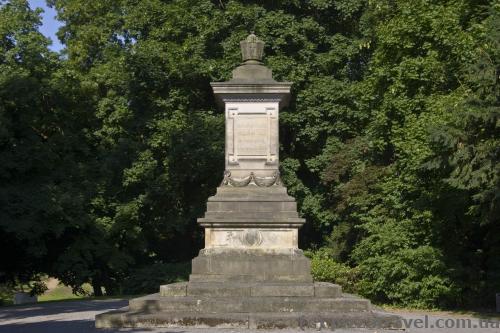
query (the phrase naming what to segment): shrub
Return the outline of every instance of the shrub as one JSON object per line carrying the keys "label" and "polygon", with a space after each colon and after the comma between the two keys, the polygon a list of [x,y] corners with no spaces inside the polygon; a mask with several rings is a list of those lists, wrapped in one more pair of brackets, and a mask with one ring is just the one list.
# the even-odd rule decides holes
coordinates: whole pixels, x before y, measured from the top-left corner
{"label": "shrub", "polygon": [[361,280],[358,286],[360,294],[371,299],[372,301],[406,307],[423,308],[440,308],[456,304],[461,290],[450,278],[451,272],[447,265],[443,252],[438,248],[424,243],[425,239],[420,240],[415,237],[414,225],[415,220],[403,219],[399,221],[389,219],[379,223],[365,224],[370,233],[356,247],[351,256],[358,265]]}
{"label": "shrub", "polygon": [[458,294],[457,288],[446,276],[446,268],[442,261],[441,254],[434,248],[427,246],[422,246],[415,249],[402,249],[394,252],[365,259],[359,264],[362,280],[358,285],[360,294],[378,302],[389,303],[394,305],[417,308],[441,308],[454,303]]}
{"label": "shrub", "polygon": [[315,281],[329,282],[337,284],[341,286],[345,292],[353,293],[357,292],[357,286],[359,282],[359,274],[357,268],[352,268],[342,263],[337,262],[330,256],[326,250],[322,249],[315,251],[310,251],[306,252],[306,255],[311,258],[311,272]]}

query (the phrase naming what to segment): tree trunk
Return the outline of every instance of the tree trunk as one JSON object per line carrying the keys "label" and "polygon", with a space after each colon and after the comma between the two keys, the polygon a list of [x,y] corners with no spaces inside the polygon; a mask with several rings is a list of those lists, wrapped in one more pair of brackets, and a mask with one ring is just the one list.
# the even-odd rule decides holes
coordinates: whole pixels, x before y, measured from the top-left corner
{"label": "tree trunk", "polygon": [[101,286],[102,287],[101,283],[98,281],[92,281],[92,287],[94,292],[94,296],[103,296],[102,290]]}

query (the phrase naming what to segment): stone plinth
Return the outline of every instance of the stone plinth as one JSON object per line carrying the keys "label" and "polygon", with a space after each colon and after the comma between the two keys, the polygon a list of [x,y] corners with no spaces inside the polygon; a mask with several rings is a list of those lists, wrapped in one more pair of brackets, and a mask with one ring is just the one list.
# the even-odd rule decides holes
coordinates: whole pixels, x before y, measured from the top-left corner
{"label": "stone plinth", "polygon": [[29,293],[25,292],[16,292],[14,295],[13,303],[16,305],[27,304],[37,303],[39,301],[38,300],[37,296],[31,296]]}
{"label": "stone plinth", "polygon": [[206,280],[211,281],[219,281],[276,282],[313,282],[310,273],[310,262],[298,248],[298,229],[306,221],[298,215],[295,199],[287,194],[286,188],[276,183],[266,188],[251,184],[244,187],[236,187],[228,185],[223,185],[217,189],[216,195],[208,199],[207,211],[204,217],[198,219],[198,223],[205,228],[205,249],[201,250],[199,256],[192,261],[192,277],[198,281]]}

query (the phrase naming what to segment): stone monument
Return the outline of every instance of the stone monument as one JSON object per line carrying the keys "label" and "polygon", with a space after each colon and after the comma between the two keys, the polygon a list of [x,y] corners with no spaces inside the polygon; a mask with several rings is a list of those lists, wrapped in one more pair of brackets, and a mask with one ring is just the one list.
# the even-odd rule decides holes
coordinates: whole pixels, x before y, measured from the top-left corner
{"label": "stone monument", "polygon": [[340,286],[329,283],[313,282],[310,270],[310,262],[298,247],[298,230],[306,221],[298,215],[295,200],[287,192],[280,179],[279,168],[279,112],[288,102],[292,83],[274,81],[271,70],[262,64],[264,43],[252,33],[240,43],[243,63],[233,71],[233,77],[230,81],[211,83],[217,102],[225,114],[225,173],[215,195],[208,199],[206,215],[197,221],[205,230],[205,247],[192,262],[192,272],[188,281],[160,286],[160,293],[130,300],[128,308],[96,316],[96,327],[173,327],[180,326],[250,328],[321,327],[329,328],[344,327],[401,328],[401,320],[398,316],[373,310],[369,301],[352,295],[343,294]]}

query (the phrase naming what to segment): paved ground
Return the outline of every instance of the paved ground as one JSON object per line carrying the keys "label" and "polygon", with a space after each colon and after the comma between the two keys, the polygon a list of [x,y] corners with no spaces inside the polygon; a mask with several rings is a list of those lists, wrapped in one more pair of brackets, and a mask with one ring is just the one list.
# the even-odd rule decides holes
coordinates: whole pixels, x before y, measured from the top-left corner
{"label": "paved ground", "polygon": [[[124,300],[95,300],[91,301],[74,301],[43,303],[27,306],[17,306],[0,308],[0,333],[111,333],[120,332],[155,333],[230,333],[234,332],[243,333],[256,333],[252,330],[210,329],[157,329],[149,330],[145,329],[99,330],[94,328],[94,316],[99,313],[126,306],[128,302]],[[404,318],[407,329],[403,332],[428,333],[500,333],[500,324],[499,320],[488,322],[484,320],[470,317],[420,312],[414,313],[400,313]],[[337,333],[393,333],[396,331],[372,330],[343,330],[337,329]],[[276,331],[260,331],[258,332],[277,332],[281,333],[302,332],[298,330],[278,330]]]}

